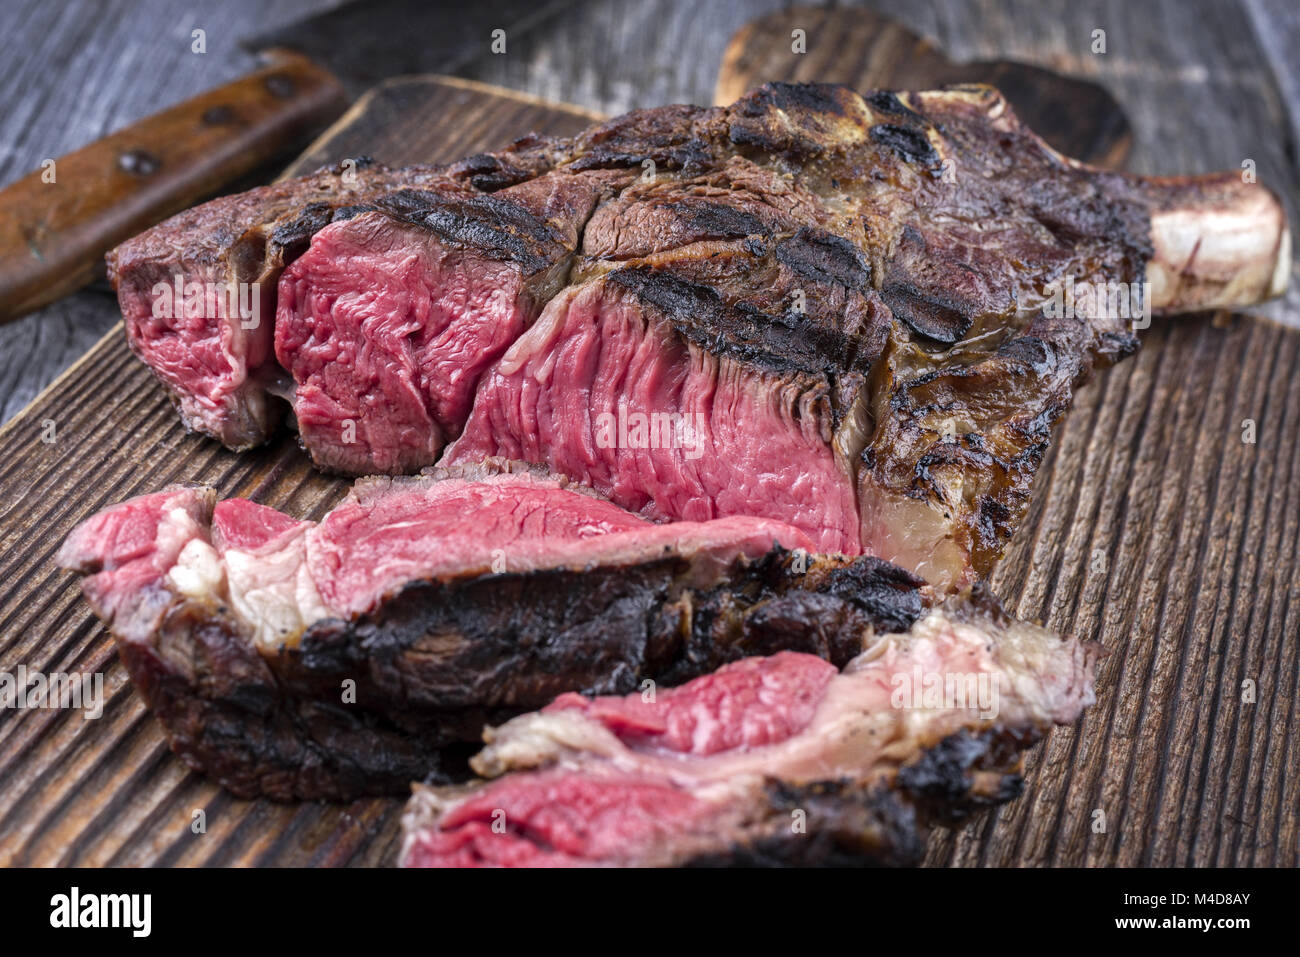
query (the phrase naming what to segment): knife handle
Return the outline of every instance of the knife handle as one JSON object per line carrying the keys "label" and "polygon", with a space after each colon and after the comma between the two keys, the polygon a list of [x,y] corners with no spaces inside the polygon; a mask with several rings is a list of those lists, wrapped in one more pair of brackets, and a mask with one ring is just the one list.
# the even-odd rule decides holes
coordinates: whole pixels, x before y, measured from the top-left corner
{"label": "knife handle", "polygon": [[335,77],[300,54],[275,49],[264,68],[149,117],[67,155],[0,190],[0,322],[8,322],[80,288],[95,278],[107,249],[267,163],[337,117],[347,105],[346,95]]}

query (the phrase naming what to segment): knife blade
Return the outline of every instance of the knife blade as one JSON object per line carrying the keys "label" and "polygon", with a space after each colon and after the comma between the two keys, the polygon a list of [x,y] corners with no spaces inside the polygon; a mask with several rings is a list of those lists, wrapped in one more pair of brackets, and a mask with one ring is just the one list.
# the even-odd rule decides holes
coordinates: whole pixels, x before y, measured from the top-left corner
{"label": "knife blade", "polygon": [[356,0],[299,22],[243,41],[241,46],[258,54],[263,64],[250,74],[143,119],[52,162],[0,190],[0,323],[10,321],[79,289],[102,273],[103,254],[116,244],[301,147],[346,109],[348,100],[386,77],[419,72],[451,73],[492,52],[493,31],[502,30],[507,49],[573,4],[573,0],[479,0],[465,5],[399,0]]}
{"label": "knife blade", "polygon": [[464,4],[416,2],[409,0],[375,0],[349,3],[285,27],[272,30],[240,41],[240,46],[254,54],[265,50],[289,48],[328,68],[354,98],[387,77],[424,73],[451,74],[485,55],[491,55],[492,31],[504,29],[506,45],[550,21],[574,4],[573,0],[478,0]]}

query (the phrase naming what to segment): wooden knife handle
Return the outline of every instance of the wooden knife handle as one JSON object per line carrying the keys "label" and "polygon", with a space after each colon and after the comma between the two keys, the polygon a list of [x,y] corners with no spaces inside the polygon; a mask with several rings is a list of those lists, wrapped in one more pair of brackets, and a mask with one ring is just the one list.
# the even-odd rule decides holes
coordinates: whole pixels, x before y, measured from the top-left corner
{"label": "wooden knife handle", "polygon": [[337,79],[300,54],[277,49],[266,67],[138,122],[40,168],[0,191],[0,322],[9,321],[75,291],[95,278],[107,249],[267,163],[336,118],[346,106],[347,98]]}

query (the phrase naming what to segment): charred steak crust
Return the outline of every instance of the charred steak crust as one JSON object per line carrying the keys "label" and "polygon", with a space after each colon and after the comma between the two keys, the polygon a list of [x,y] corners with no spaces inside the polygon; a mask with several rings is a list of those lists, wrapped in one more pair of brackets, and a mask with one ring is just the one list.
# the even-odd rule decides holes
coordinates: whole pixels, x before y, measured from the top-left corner
{"label": "charred steak crust", "polygon": [[[884,787],[863,787],[847,781],[827,781],[796,785],[775,779],[765,784],[766,813],[729,846],[686,859],[680,866],[693,868],[754,867],[900,867],[918,865],[924,856],[924,843],[914,807],[900,793]],[[807,821],[806,832],[792,833],[791,822],[794,812],[804,812]]]}
{"label": "charred steak crust", "polygon": [[[701,591],[682,586],[690,571],[675,555],[627,567],[497,574],[454,582],[412,581],[375,611],[351,620],[328,619],[310,626],[297,648],[284,652],[291,668],[320,677],[350,676],[362,669],[399,678],[408,700],[456,708],[488,704],[521,709],[540,706],[561,693],[618,694],[634,691],[646,677],[675,684],[742,657],[790,649],[815,654],[840,667],[861,651],[864,632],[907,629],[922,611],[921,579],[872,557],[798,556],[778,546],[755,562],[743,561],[723,576],[723,584]],[[379,687],[369,704],[373,706],[397,693],[397,687]],[[436,666],[421,674],[421,662],[436,657]]]}
{"label": "charred steak crust", "polygon": [[447,241],[492,257],[514,261],[529,273],[544,269],[554,261],[553,247],[565,244],[566,236],[534,213],[497,195],[449,197],[434,191],[405,189],[388,194],[367,205],[354,205],[337,210],[331,222],[343,221],[368,211],[380,212],[396,220],[431,230]]}
{"label": "charred steak crust", "polygon": [[976,812],[1016,799],[1023,791],[1022,754],[1042,737],[1038,729],[1013,729],[994,727],[977,732],[964,730],[948,737],[899,769],[897,783],[927,820],[945,824],[958,824]]}
{"label": "charred steak crust", "polygon": [[466,761],[473,749],[446,744],[458,722],[466,739],[473,736],[484,722],[501,720],[509,715],[489,712],[409,715],[400,723],[389,722],[379,713],[341,705],[337,685],[328,696],[312,697],[285,687],[273,663],[264,660],[230,622],[204,614],[197,620],[194,608],[183,606],[168,616],[155,644],[116,639],[119,656],[137,691],[162,725],[171,749],[191,767],[212,777],[237,796],[245,798],[348,800],[366,794],[404,794],[414,779],[454,780],[469,775]]}
{"label": "charred steak crust", "polygon": [[898,567],[869,556],[846,560],[818,557],[803,573],[791,570],[800,558],[777,548],[745,570],[745,582],[739,587],[715,588],[665,608],[665,615],[678,619],[674,630],[685,637],[675,659],[664,666],[665,680],[674,685],[744,656],[767,655],[786,650],[815,654],[840,668],[861,651],[863,633],[907,630],[923,612],[923,581]]}
{"label": "charred steak crust", "polygon": [[[729,301],[717,288],[695,277],[676,275],[664,269],[628,267],[609,273],[609,281],[628,291],[667,320],[682,337],[698,347],[777,374],[813,375],[831,379],[838,373],[868,372],[875,355],[862,355],[862,337],[856,328],[851,334],[833,327],[817,327],[803,314],[788,312],[769,313],[749,298]],[[785,264],[782,253],[795,241],[787,240],[775,245],[776,258]],[[839,300],[852,292],[842,288]],[[845,369],[846,359],[858,361]],[[738,266],[740,257],[733,256],[730,260]],[[877,340],[883,346],[883,334]]]}
{"label": "charred steak crust", "polygon": [[[930,610],[904,631],[880,635],[840,671],[821,659],[792,651],[741,659],[651,697],[639,693],[595,698],[566,693],[545,708],[484,731],[485,748],[469,762],[482,779],[456,788],[417,786],[407,807],[399,864],[414,867],[513,866],[698,866],[784,864],[915,864],[929,826],[953,822],[1019,795],[1023,752],[1055,723],[1071,723],[1093,699],[1092,676],[1099,649],[1004,616],[991,594],[966,592]],[[950,690],[938,695],[930,676],[941,676]],[[966,692],[956,694],[953,674],[962,674]]]}
{"label": "charred steak crust", "polygon": [[[919,865],[923,857],[928,825],[953,826],[982,811],[1018,798],[1023,790],[1022,753],[1035,743],[1039,735],[992,729],[974,733],[963,730],[947,737],[899,769],[895,787],[864,786],[848,779],[794,784],[774,778],[765,785],[771,817],[743,832],[743,839],[722,850],[687,860],[682,867],[890,867]],[[791,827],[792,813],[798,811],[806,815],[806,831],[794,832]]]}
{"label": "charred steak crust", "polygon": [[[226,622],[193,619],[193,609],[177,611],[160,637],[171,653],[164,657],[119,641],[124,664],[168,733],[172,749],[241,797],[346,800],[368,795],[406,795],[413,780],[452,781],[465,777],[464,759],[485,725],[546,704],[563,691],[610,694],[634,692],[646,678],[666,685],[683,681],[740,657],[786,649],[833,657],[840,664],[861,651],[864,628],[885,627],[917,617],[922,606],[911,576],[876,571],[874,559],[859,559],[861,574],[895,596],[860,601],[835,597],[835,574],[813,575],[806,589],[784,570],[791,556],[775,553],[699,597],[674,583],[680,562],[672,558],[633,567],[491,575],[456,583],[416,582],[405,587],[378,610],[355,621],[326,620],[310,627],[297,647],[265,660]],[[355,705],[336,704],[347,680],[356,682]],[[168,666],[174,655],[195,663],[189,675]]]}

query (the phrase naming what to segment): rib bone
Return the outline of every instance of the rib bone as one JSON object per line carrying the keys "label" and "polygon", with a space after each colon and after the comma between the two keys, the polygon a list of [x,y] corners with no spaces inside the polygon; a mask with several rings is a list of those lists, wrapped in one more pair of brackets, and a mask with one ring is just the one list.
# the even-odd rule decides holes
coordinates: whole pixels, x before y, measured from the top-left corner
{"label": "rib bone", "polygon": [[1264,301],[1285,293],[1291,268],[1291,239],[1285,212],[1276,195],[1262,185],[1243,183],[1238,173],[1229,172],[1196,177],[1153,178],[1144,182],[1151,204],[1151,235],[1154,252],[1147,269],[1152,308],[1164,312],[1182,312],[1240,306]]}

